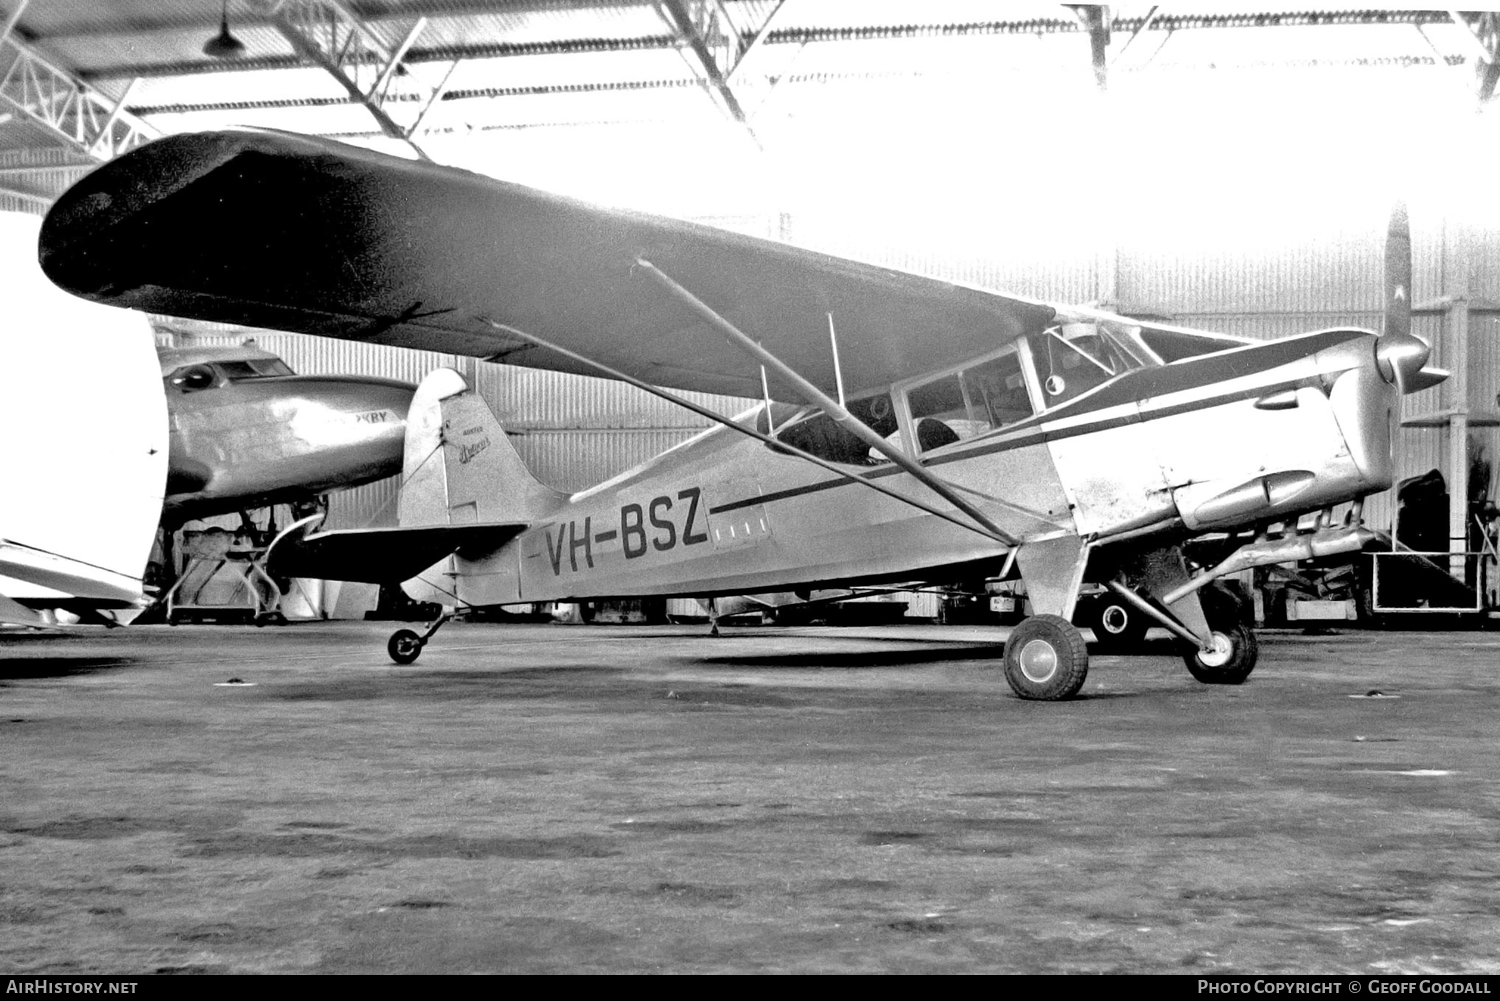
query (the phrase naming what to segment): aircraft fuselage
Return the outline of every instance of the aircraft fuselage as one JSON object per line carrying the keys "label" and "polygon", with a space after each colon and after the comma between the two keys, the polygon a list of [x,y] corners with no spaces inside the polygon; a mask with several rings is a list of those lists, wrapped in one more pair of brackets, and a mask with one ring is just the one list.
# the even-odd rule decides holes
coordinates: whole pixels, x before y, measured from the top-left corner
{"label": "aircraft fuselage", "polygon": [[[1376,372],[1371,333],[1339,329],[1128,372],[1069,402],[1007,427],[922,452],[922,464],[960,490],[1005,530],[1034,541],[1074,535],[1103,543],[1115,537],[1235,529],[1282,520],[1385,489],[1391,481],[1389,429],[1396,393]],[[723,427],[712,429],[616,479],[568,498],[495,554],[474,562],[456,556],[458,598],[476,604],[648,595],[745,593],[793,585],[934,576],[934,568],[997,566],[1008,547]],[[934,504],[932,493],[890,462],[857,471],[915,499]],[[898,387],[895,400],[903,448],[918,449],[909,409]]]}
{"label": "aircraft fuselage", "polygon": [[230,381],[189,392],[168,383],[170,447],[166,519],[179,521],[296,500],[376,480],[400,472],[405,418],[414,387],[394,380],[332,376],[281,376]]}

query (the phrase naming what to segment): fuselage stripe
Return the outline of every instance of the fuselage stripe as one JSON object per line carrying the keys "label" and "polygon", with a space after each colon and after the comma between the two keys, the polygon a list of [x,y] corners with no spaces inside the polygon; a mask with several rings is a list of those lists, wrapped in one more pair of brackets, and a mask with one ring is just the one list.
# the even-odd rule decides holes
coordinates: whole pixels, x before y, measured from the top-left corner
{"label": "fuselage stripe", "polygon": [[[1058,429],[1039,428],[950,454],[925,460],[923,465],[932,467],[1013,450],[1035,444],[1063,440],[1081,435],[1178,415],[1212,407],[1258,398],[1286,390],[1318,385],[1315,379],[1299,378],[1149,410]],[[760,504],[789,499],[852,484],[852,479],[840,477],[730,502],[709,508],[709,514],[725,513]],[[902,474],[902,470],[891,463],[866,473],[858,474],[860,479],[875,479]]]}

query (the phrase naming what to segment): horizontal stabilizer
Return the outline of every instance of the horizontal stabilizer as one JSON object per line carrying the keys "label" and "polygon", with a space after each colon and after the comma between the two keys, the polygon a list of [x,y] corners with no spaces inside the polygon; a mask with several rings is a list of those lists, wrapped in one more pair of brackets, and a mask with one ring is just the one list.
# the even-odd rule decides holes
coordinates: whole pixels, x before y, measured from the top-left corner
{"label": "horizontal stabilizer", "polygon": [[501,522],[340,530],[312,533],[318,515],[293,524],[274,541],[267,556],[268,572],[279,577],[299,577],[393,585],[410,579],[454,553],[476,560],[490,554],[529,527],[527,522]]}
{"label": "horizontal stabilizer", "polygon": [[0,539],[0,577],[6,577],[68,596],[90,599],[110,607],[139,607],[142,591],[140,580],[118,572],[7,539]]}

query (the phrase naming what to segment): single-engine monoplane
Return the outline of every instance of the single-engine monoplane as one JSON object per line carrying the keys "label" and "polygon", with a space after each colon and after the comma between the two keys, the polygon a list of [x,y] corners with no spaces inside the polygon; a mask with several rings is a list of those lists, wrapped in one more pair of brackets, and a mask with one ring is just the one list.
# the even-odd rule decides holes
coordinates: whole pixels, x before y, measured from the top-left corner
{"label": "single-engine monoplane", "polygon": [[[1183,642],[1188,669],[1204,683],[1242,683],[1257,662],[1256,640],[1219,578],[1249,567],[1359,549],[1372,534],[1360,524],[1360,500],[1392,483],[1391,425],[1400,394],[1437,383],[1445,374],[1427,367],[1428,346],[1409,332],[1409,245],[1403,213],[1389,235],[1389,317],[1383,334],[1340,327],[1264,344],[968,287],[674,220],[609,209],[452,169],[285,133],[235,131],[170,137],[128,153],[90,174],[54,204],[41,236],[42,267],[62,287],[96,301],[164,313],[481,357],[489,361],[622,379],[711,417],[718,426],[599,486],[567,495],[534,479],[484,402],[454,370],[438,369],[419,386],[408,417],[399,528],[319,532],[299,523],[273,547],[272,566],[289,575],[406,583],[413,597],[458,606],[635,596],[708,595],[879,582],[1020,576],[1034,613],[1014,628],[1004,649],[1005,676],[1023,699],[1068,699],[1084,684],[1089,655],[1070,617],[1084,582],[1096,583]],[[763,401],[738,416],[713,413],[674,390],[731,394]],[[237,218],[236,239],[204,245],[197,222],[209,210]],[[388,646],[397,662],[413,661],[443,619],[421,634],[403,629]],[[1204,534],[1223,538],[1222,553],[1200,566],[1184,560],[1183,542]]]}

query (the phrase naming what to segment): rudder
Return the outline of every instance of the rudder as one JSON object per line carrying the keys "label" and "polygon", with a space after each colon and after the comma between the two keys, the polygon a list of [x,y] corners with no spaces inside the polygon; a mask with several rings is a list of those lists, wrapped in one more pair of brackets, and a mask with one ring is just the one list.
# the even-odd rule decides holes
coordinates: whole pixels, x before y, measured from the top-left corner
{"label": "rudder", "polygon": [[435,370],[423,379],[411,403],[407,421],[403,478],[398,517],[402,526],[495,522],[536,521],[561,504],[567,495],[541,484],[529,471],[486,402],[456,371],[445,368]]}

